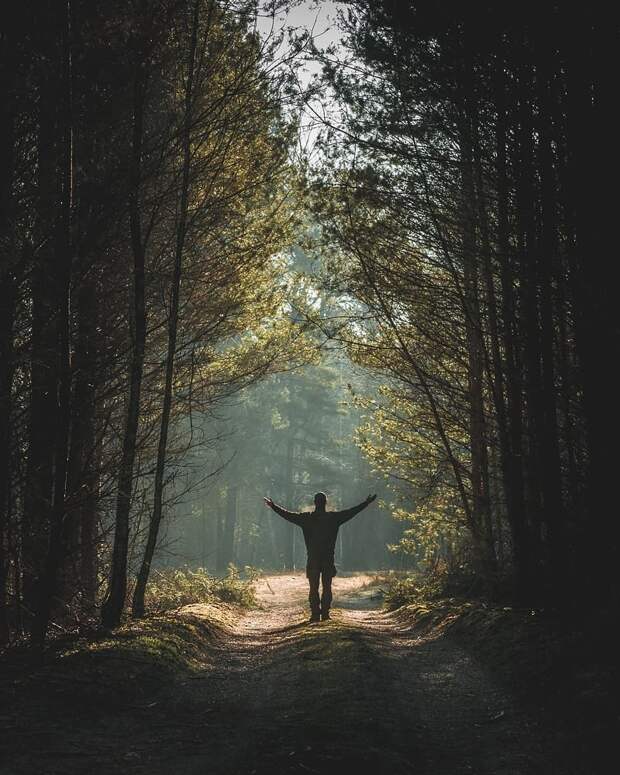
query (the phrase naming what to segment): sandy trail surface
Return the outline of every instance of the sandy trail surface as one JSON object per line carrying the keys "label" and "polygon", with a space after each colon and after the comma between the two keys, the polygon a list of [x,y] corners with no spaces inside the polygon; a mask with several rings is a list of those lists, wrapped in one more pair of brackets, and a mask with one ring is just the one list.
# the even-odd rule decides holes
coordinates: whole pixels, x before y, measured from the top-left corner
{"label": "sandy trail surface", "polygon": [[[473,655],[446,637],[420,637],[381,609],[381,590],[369,575],[359,574],[335,578],[333,620],[318,624],[307,624],[307,581],[301,573],[263,577],[256,584],[260,607],[245,614],[209,649],[212,657],[195,675],[179,677],[156,701],[121,708],[111,717],[78,721],[70,736],[65,730],[53,754],[18,758],[1,773],[150,773],[160,775],[247,775],[362,772],[429,775],[518,775],[559,772],[545,753],[547,746],[542,726]],[[188,607],[187,611],[200,618],[201,605]],[[50,718],[52,729],[63,721]]]}

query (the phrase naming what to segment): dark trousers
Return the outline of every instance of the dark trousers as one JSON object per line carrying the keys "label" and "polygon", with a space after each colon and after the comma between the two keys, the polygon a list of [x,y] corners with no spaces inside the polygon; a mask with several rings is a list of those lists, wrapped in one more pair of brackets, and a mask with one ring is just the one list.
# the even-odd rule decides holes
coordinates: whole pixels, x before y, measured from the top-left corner
{"label": "dark trousers", "polygon": [[[310,587],[309,596],[309,601],[312,614],[328,613],[332,602],[332,586],[333,574],[324,571],[310,569],[306,572]],[[322,593],[319,598],[319,584],[322,579]]]}

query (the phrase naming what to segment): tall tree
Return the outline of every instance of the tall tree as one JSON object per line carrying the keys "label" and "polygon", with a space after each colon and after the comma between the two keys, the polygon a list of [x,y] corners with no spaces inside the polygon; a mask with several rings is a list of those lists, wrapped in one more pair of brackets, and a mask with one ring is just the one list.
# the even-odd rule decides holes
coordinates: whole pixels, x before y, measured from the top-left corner
{"label": "tall tree", "polygon": [[179,299],[182,271],[182,265],[187,228],[190,182],[193,111],[195,99],[194,90],[196,59],[204,55],[204,51],[197,51],[198,44],[200,3],[196,0],[188,10],[187,35],[188,39],[186,72],[184,90],[182,127],[180,132],[181,166],[181,177],[172,280],[170,290],[170,301],[168,321],[168,337],[163,400],[155,474],[153,513],[150,520],[146,545],[134,592],[132,613],[136,617],[144,616],[144,597],[162,516],[164,479],[168,434],[171,410],[179,312]]}
{"label": "tall tree", "polygon": [[144,168],[143,161],[145,136],[145,115],[149,74],[148,62],[151,38],[153,31],[146,17],[147,8],[144,2],[140,2],[137,11],[136,23],[132,31],[130,51],[132,55],[132,136],[128,202],[129,222],[133,260],[131,315],[132,327],[132,352],[129,369],[129,392],[118,481],[118,492],[116,508],[114,542],[108,590],[101,611],[103,625],[110,628],[118,625],[124,608],[127,586],[127,563],[129,540],[129,522],[137,441],[146,340],[147,314],[145,300],[145,264],[149,230],[145,233],[142,221],[141,197],[144,189]]}

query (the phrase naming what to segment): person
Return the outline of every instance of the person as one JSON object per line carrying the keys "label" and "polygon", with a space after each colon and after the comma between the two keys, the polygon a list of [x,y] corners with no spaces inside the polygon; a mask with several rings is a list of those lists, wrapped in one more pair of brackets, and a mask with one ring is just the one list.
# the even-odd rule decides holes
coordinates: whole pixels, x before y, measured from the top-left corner
{"label": "person", "polygon": [[[339,527],[364,509],[376,499],[376,495],[370,495],[359,505],[340,511],[326,511],[327,497],[322,491],[314,495],[315,510],[311,512],[291,512],[276,504],[268,497],[264,497],[265,504],[286,520],[302,528],[307,554],[306,574],[309,584],[309,599],[311,614],[310,621],[315,622],[328,620],[332,599],[332,581],[337,572],[334,562],[334,552]],[[322,581],[322,593],[319,598],[319,582]]]}

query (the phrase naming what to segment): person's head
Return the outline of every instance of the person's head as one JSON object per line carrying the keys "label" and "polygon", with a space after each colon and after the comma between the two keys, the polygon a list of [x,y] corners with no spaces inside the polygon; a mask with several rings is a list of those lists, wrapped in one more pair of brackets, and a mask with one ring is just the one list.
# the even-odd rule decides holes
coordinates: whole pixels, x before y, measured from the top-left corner
{"label": "person's head", "polygon": [[323,492],[319,492],[314,495],[314,499],[315,509],[318,511],[325,511],[326,507],[326,494]]}

